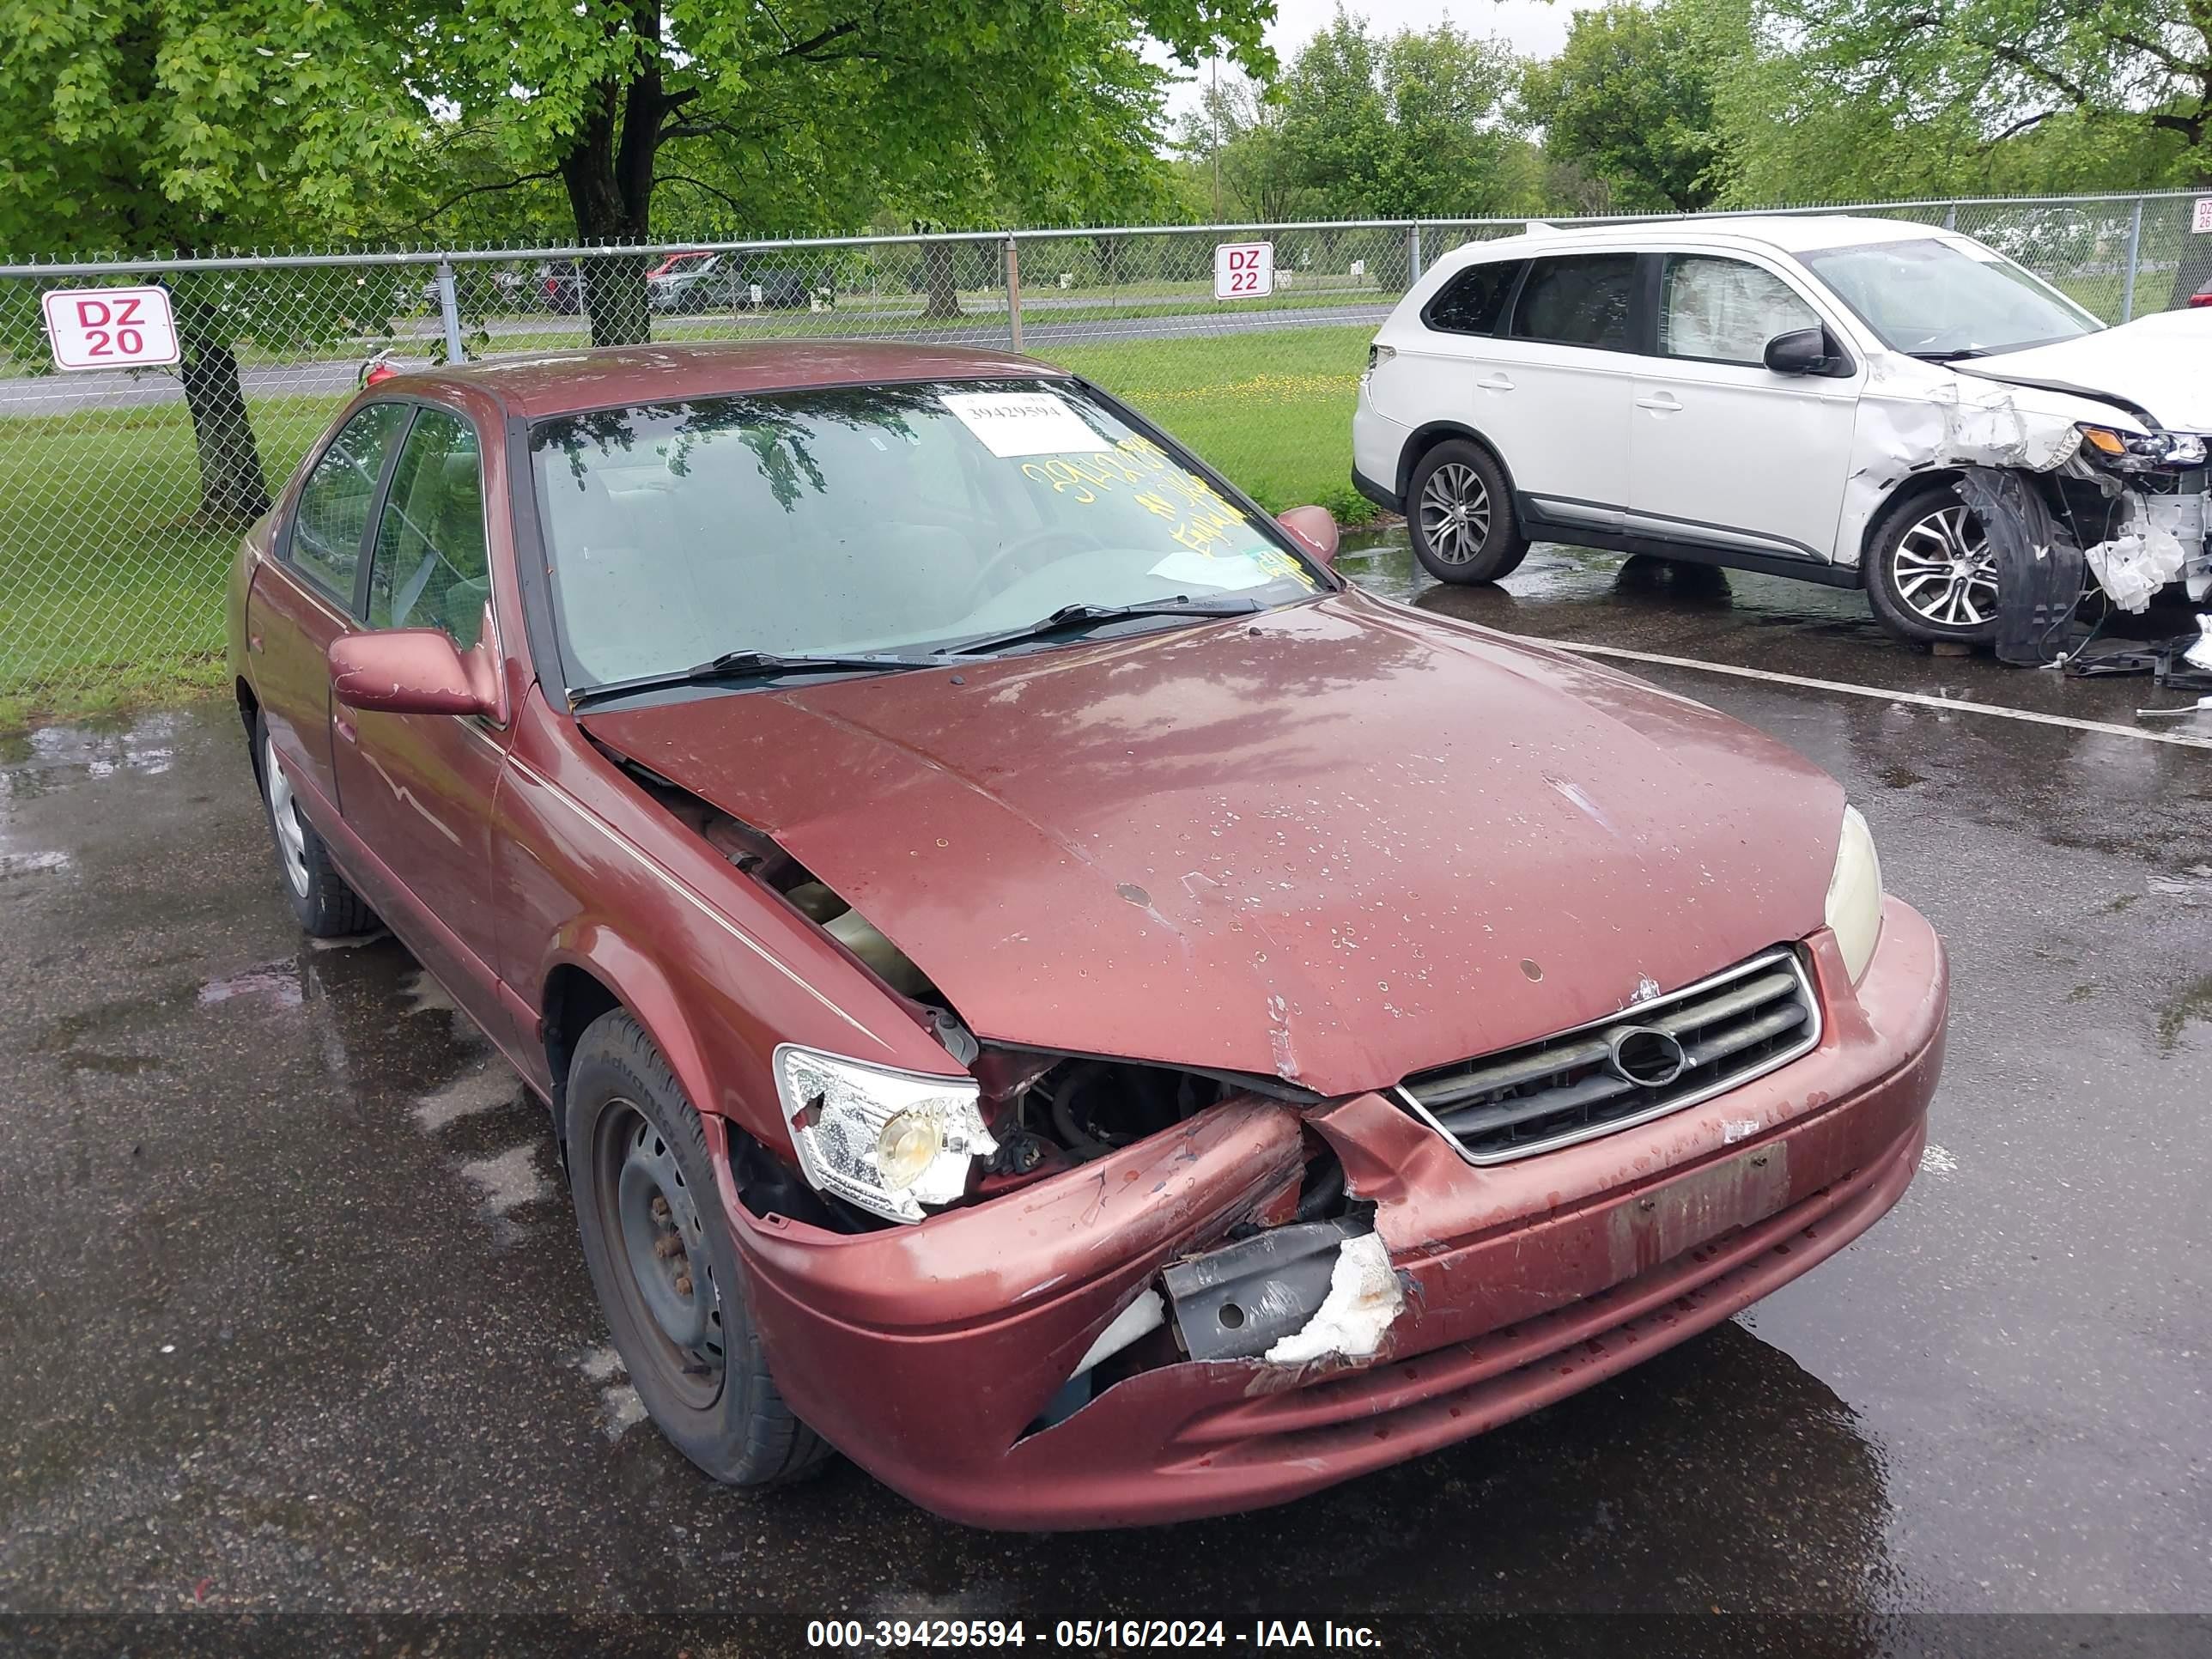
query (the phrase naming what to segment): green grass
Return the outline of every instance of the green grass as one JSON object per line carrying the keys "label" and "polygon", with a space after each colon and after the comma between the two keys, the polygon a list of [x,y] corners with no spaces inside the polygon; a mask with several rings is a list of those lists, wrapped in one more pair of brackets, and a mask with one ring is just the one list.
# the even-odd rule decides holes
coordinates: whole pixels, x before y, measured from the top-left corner
{"label": "green grass", "polygon": [[[187,694],[222,684],[222,592],[238,532],[198,524],[198,475],[189,419],[182,404],[0,419],[0,731],[43,717],[91,714]],[[1047,355],[1129,400],[1273,510],[1317,501],[1352,524],[1371,519],[1374,508],[1349,488],[1350,422],[1370,328],[1319,327],[1218,337],[1133,340],[1048,349]],[[258,399],[252,406],[260,450],[272,489],[286,477],[343,400],[337,396]]]}
{"label": "green grass", "polygon": [[1352,416],[1372,328],[1330,326],[1188,339],[1158,339],[1048,347],[1038,354],[1087,377],[1133,404],[1274,512],[1311,501],[1328,507],[1343,523],[1364,523],[1376,509],[1350,487]]}
{"label": "green grass", "polygon": [[[21,726],[37,715],[87,713],[149,701],[221,682],[221,593],[237,532],[195,524],[199,477],[189,421],[182,404],[0,420],[0,730]],[[339,404],[336,398],[262,400],[254,410],[262,455],[271,483],[283,479]]]}

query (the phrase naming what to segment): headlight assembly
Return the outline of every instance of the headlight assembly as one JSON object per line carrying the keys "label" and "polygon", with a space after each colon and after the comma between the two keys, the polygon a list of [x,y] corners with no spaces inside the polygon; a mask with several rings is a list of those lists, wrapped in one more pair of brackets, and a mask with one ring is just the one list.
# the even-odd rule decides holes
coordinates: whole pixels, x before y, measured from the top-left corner
{"label": "headlight assembly", "polygon": [[2078,427],[2086,452],[2102,465],[2122,472],[2192,468],[2205,464],[2207,453],[2204,438],[2198,435],[2163,431],[2147,434],[2081,422]]}
{"label": "headlight assembly", "polygon": [[817,1189],[893,1220],[915,1223],[925,1218],[924,1206],[949,1204],[964,1195],[972,1164],[998,1149],[979,1112],[980,1090],[969,1080],[893,1071],[787,1044],[775,1050],[773,1071],[804,1176]]}
{"label": "headlight assembly", "polygon": [[1878,943],[1881,927],[1882,880],[1877,854],[1868,826],[1856,807],[1845,806],[1838,846],[1826,900],[1825,915],[1827,926],[1835,935],[1849,976],[1855,985],[1862,979]]}

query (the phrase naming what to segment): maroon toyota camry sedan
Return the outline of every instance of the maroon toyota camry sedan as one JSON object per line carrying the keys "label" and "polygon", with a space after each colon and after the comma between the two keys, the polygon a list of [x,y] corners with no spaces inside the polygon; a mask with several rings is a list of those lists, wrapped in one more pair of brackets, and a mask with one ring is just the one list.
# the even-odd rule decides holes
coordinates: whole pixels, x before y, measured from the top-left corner
{"label": "maroon toyota camry sedan", "polygon": [[1273,519],[1135,412],[1084,381],[1027,359],[922,346],[787,344],[580,353],[387,380],[349,405],[241,549],[228,597],[229,659],[286,893],[311,934],[389,926],[547,1101],[611,1335],[656,1425],[708,1474],[741,1485],[791,1478],[836,1448],[921,1504],[976,1525],[1065,1528],[1173,1520],[1280,1501],[1481,1432],[1712,1326],[1837,1251],[1893,1205],[1915,1172],[1943,1048],[1946,962],[1928,923],[1883,890],[1873,843],[1837,784],[1790,750],[1701,706],[1536,645],[1359,593],[1332,574],[1335,526],[1316,507]]}

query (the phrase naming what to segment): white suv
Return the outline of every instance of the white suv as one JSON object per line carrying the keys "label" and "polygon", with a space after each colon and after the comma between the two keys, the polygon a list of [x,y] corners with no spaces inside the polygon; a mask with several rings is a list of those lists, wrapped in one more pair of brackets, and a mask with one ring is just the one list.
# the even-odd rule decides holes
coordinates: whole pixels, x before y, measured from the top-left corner
{"label": "white suv", "polygon": [[2212,427],[2212,314],[2174,313],[2110,330],[2057,290],[1970,238],[1900,221],[1813,216],[1680,221],[1528,234],[1459,248],[1417,282],[1375,338],[1353,423],[1354,484],[1408,520],[1414,550],[1429,572],[1447,582],[1488,582],[1515,568],[1532,538],[1708,562],[1867,589],[1875,615],[1896,635],[1916,642],[1991,638],[1996,623],[1997,562],[1957,487],[1965,467],[1997,467],[2026,473],[2057,526],[2094,555],[2135,559],[2160,580],[2185,572],[2197,597],[2212,585],[2205,550],[2205,440]]}

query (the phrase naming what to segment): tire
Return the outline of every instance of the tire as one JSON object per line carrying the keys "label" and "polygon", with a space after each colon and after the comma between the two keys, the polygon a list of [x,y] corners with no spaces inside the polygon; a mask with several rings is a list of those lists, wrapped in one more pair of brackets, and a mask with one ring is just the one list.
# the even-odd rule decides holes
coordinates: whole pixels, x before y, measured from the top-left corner
{"label": "tire", "polygon": [[1523,560],[1529,544],[1516,522],[1510,489],[1496,460],[1482,447],[1465,440],[1449,440],[1428,450],[1415,465],[1405,495],[1411,545],[1424,568],[1442,582],[1468,585],[1495,581],[1513,571]]}
{"label": "tire", "polygon": [[653,1042],[628,1012],[618,1008],[595,1019],[578,1043],[566,1087],[568,1164],[584,1254],[613,1342],[652,1420],[678,1451],[717,1481],[744,1487],[799,1479],[824,1462],[830,1448],[784,1403],[746,1310],[744,1274],[720,1204],[701,1123]]}
{"label": "tire", "polygon": [[1908,492],[1885,510],[1869,541],[1864,579],[1870,608],[1880,624],[1896,639],[1925,648],[1940,642],[1981,644],[1995,639],[1998,595],[1994,556],[1954,484],[1936,482]]}
{"label": "tire", "polygon": [[302,931],[313,938],[336,938],[367,933],[378,926],[376,916],[331,865],[325,842],[304,816],[274,750],[264,717],[256,713],[253,739],[257,775],[278,862],[281,884]]}

